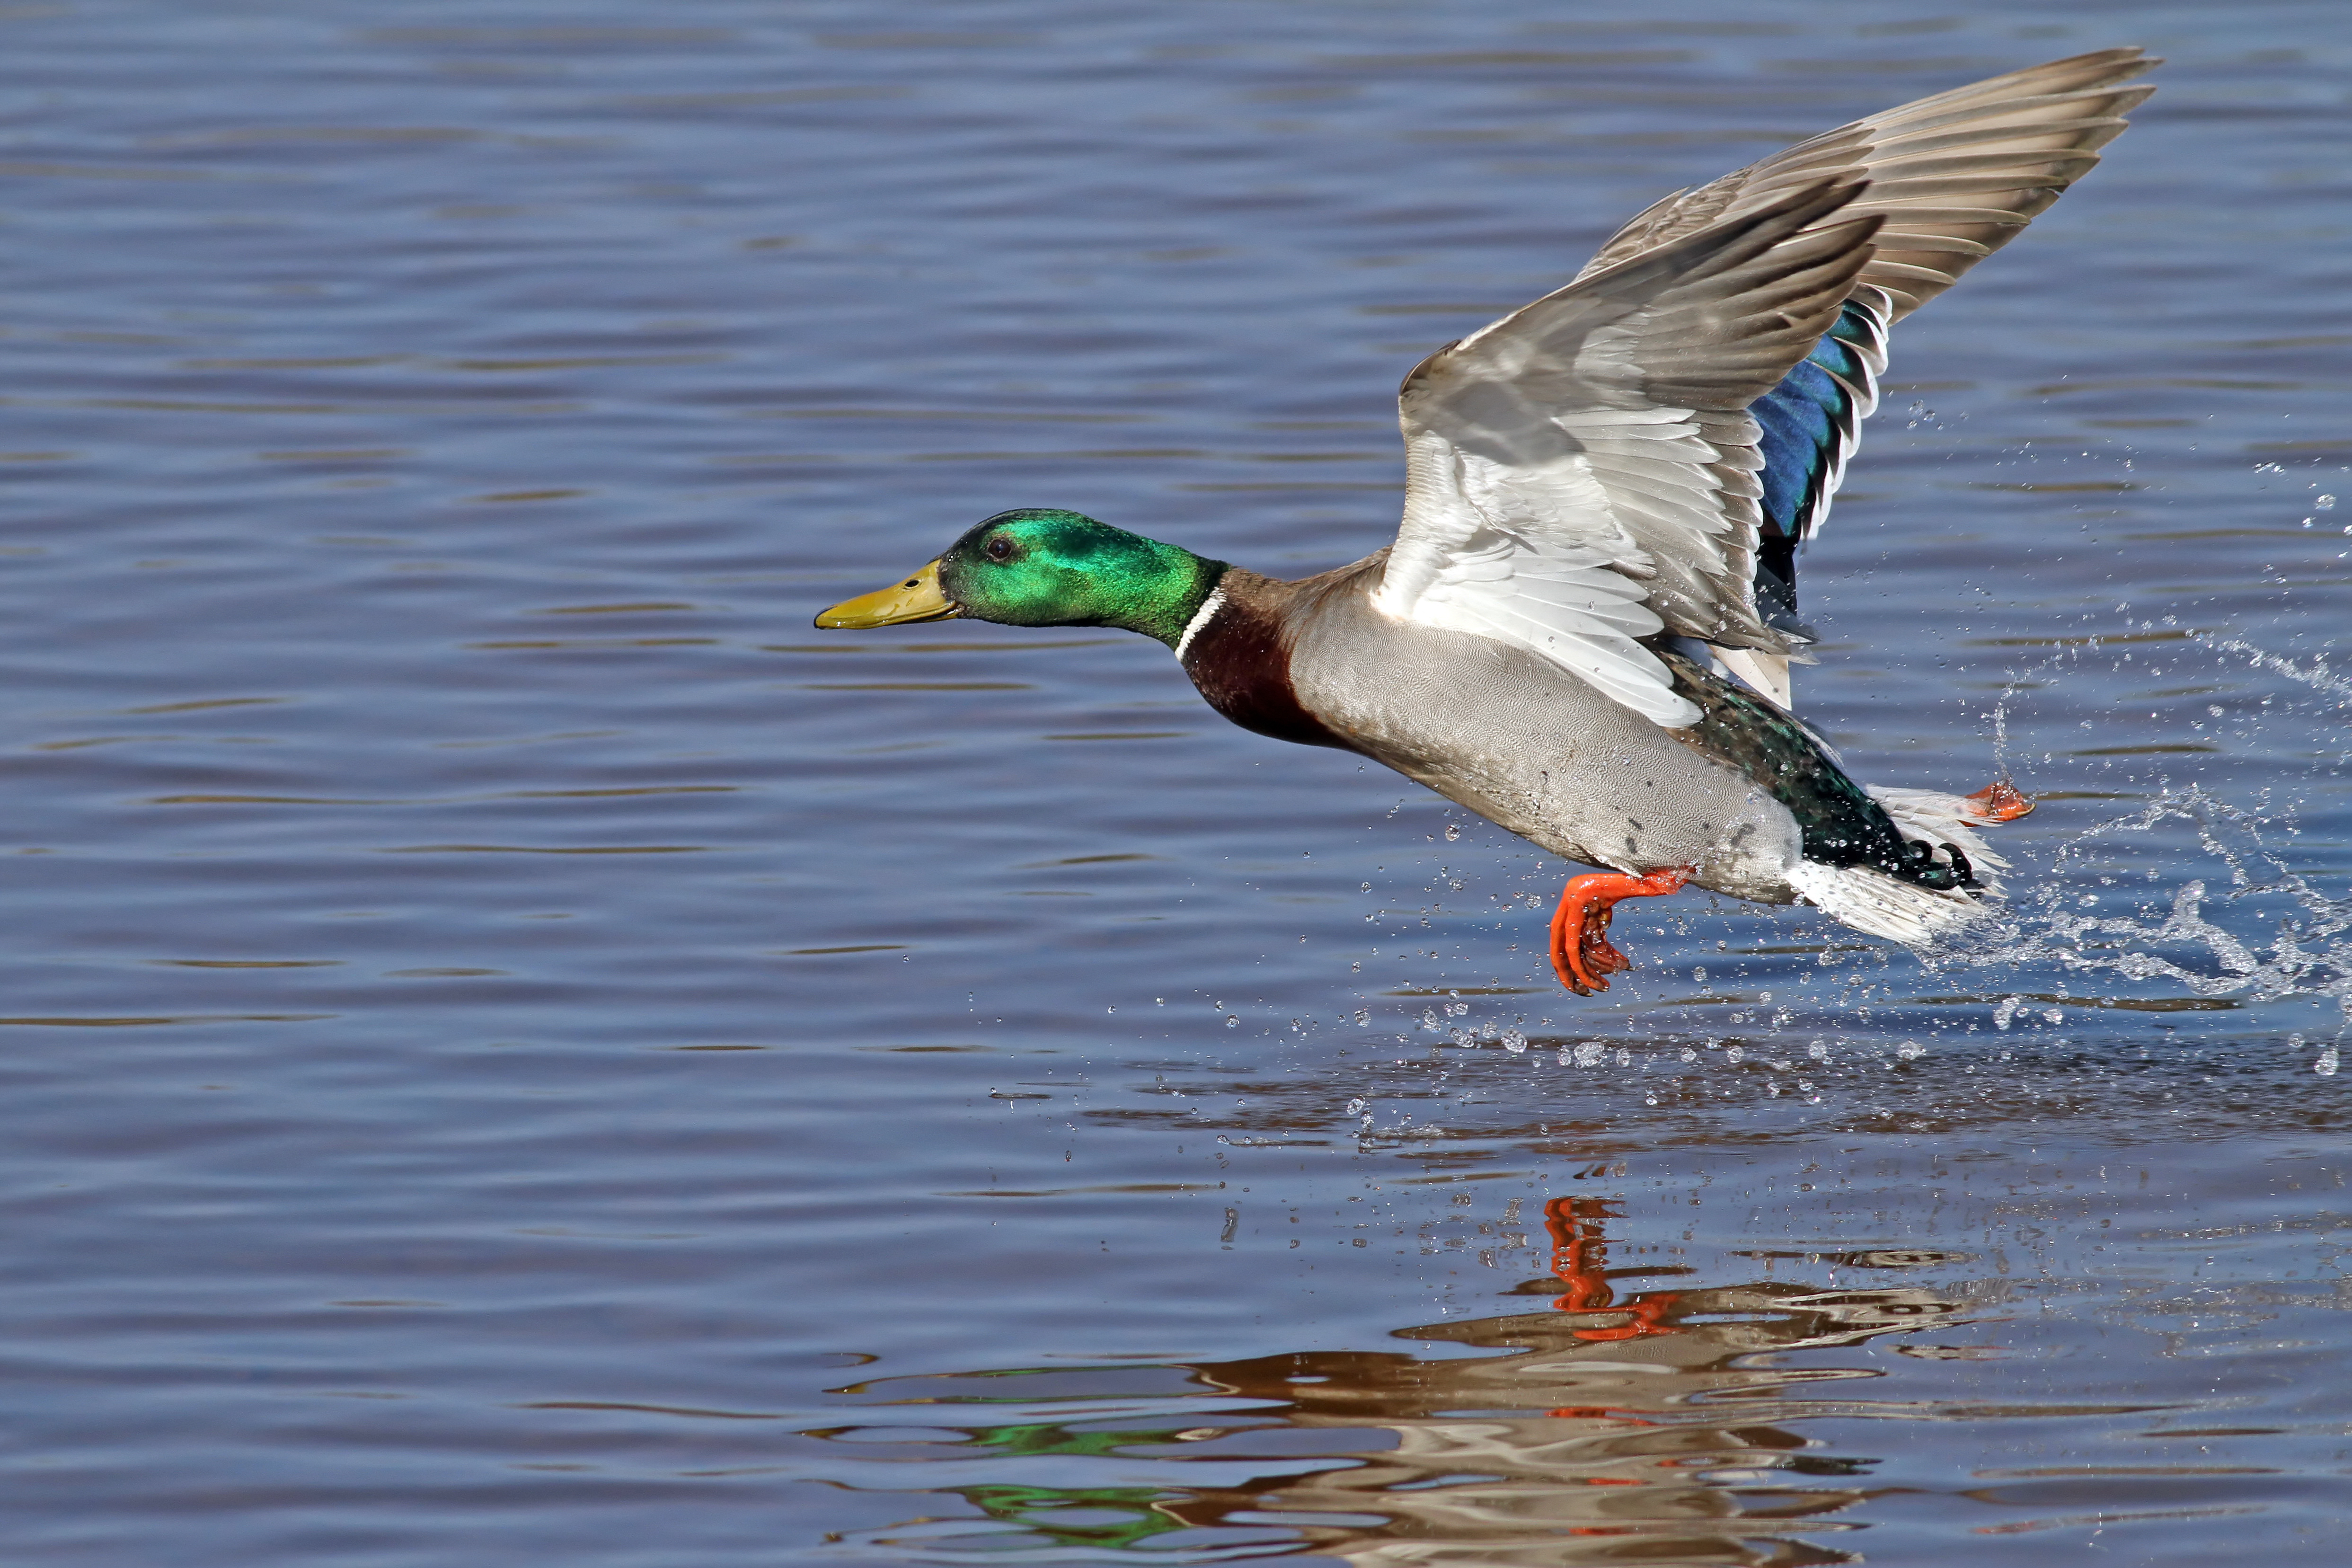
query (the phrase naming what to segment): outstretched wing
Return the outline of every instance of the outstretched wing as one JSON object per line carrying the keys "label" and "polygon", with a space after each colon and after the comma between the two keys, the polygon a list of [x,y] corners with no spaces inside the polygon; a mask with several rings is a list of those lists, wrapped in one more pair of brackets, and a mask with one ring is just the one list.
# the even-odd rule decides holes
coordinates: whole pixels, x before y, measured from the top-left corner
{"label": "outstretched wing", "polygon": [[[1818,533],[1858,442],[1860,423],[1875,408],[1890,326],[2012,237],[2097,161],[2096,150],[2125,130],[2126,113],[2153,92],[2151,87],[2126,85],[2158,62],[2130,47],[2101,51],[2013,72],[1886,111],[1799,143],[1700,188],[1660,201],[1611,238],[1586,270],[1598,270],[1825,174],[1869,181],[1869,188],[1848,210],[1885,216],[1874,256],[1835,326],[1782,382],[1750,406],[1762,429],[1763,489],[1754,588],[1759,611],[1769,624],[1796,637],[1809,634],[1797,614],[1795,555],[1802,543]],[[1766,651],[1717,649],[1725,664],[1785,707],[1790,702],[1787,657]]]}
{"label": "outstretched wing", "polygon": [[2096,151],[2126,129],[2126,114],[2154,89],[2125,84],[2158,64],[2133,47],[2078,56],[1999,76],[1874,115],[1793,145],[1696,189],[1665,197],[1638,216],[1601,247],[1580,279],[1717,224],[1768,205],[1825,180],[1868,182],[1869,189],[1842,217],[1877,214],[1885,219],[1874,255],[1858,280],[1886,291],[1890,323],[1906,315],[2011,239],[2097,161]]}
{"label": "outstretched wing", "polygon": [[1409,455],[1405,516],[1373,603],[1388,615],[1525,646],[1579,675],[1616,700],[1670,728],[1696,720],[1663,665],[1634,639],[1664,630],[1727,646],[1786,653],[1792,641],[1758,617],[1751,591],[1764,463],[1749,404],[1779,384],[1833,324],[1871,255],[1881,217],[1845,216],[1863,186],[1821,180],[1590,275],[1429,357],[1405,379],[1399,405]]}
{"label": "outstretched wing", "polygon": [[1788,655],[1810,637],[1795,616],[1794,552],[1820,527],[1876,395],[1889,327],[2011,237],[2086,170],[2151,89],[2125,85],[2157,62],[2123,47],[2033,67],[1914,102],[1801,142],[1704,186],[1658,202],[1613,237],[1571,285],[1425,361],[1406,381],[1400,404],[1409,451],[1407,512],[1377,601],[1388,612],[1534,647],[1663,725],[1683,725],[1695,716],[1637,637],[1664,630],[1707,641],[1739,673],[1786,704]]}

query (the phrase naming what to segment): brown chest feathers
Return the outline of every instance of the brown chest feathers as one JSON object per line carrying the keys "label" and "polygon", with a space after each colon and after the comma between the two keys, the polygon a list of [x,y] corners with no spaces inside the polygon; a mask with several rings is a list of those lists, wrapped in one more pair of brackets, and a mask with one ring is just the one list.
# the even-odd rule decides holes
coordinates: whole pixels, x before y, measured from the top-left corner
{"label": "brown chest feathers", "polygon": [[1236,568],[1228,571],[1192,628],[1178,655],[1182,668],[1212,707],[1238,726],[1269,737],[1306,744],[1354,750],[1349,742],[1325,725],[1299,702],[1290,673],[1291,644],[1281,612],[1291,585]]}

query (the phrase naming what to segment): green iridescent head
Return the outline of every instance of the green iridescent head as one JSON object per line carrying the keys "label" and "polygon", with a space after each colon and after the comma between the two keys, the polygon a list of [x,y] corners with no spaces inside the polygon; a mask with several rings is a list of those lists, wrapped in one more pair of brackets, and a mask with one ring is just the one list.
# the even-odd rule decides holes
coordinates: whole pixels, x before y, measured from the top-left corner
{"label": "green iridescent head", "polygon": [[1073,511],[1028,508],[996,514],[968,531],[936,561],[896,587],[838,605],[817,617],[818,626],[859,627],[958,615],[1012,626],[1107,626],[1133,630],[1174,646],[1227,565],[1102,523]]}

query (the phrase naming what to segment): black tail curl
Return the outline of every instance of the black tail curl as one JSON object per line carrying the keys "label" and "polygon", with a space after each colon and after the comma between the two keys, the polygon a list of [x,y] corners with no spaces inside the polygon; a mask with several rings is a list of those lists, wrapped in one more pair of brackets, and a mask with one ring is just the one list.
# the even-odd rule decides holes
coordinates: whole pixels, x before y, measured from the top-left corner
{"label": "black tail curl", "polygon": [[1643,644],[1661,658],[1674,679],[1674,689],[1700,708],[1701,719],[1690,728],[1670,733],[1703,754],[1737,769],[1791,811],[1800,826],[1803,858],[1827,867],[1865,866],[1908,883],[1940,891],[1979,887],[1968,858],[1952,843],[1935,844],[1908,838],[1875,798],[1847,774],[1814,734],[1790,713],[1692,658],[1662,637]]}
{"label": "black tail curl", "polygon": [[[1903,840],[1903,862],[1898,866],[1883,868],[1902,879],[1936,890],[1971,889],[1979,885],[1969,860],[1958,846],[1948,841],[1938,846],[1917,840]],[[1939,847],[1948,858],[1948,862],[1938,862],[1935,854]]]}

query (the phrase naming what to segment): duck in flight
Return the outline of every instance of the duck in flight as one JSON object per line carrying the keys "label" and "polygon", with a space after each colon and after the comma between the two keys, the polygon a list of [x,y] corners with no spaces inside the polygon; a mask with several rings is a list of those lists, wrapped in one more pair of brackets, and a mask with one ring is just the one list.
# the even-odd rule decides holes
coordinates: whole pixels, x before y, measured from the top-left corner
{"label": "duck in flight", "polygon": [[1550,955],[1562,984],[1586,995],[1631,965],[1605,934],[1615,902],[1694,886],[1764,904],[1810,903],[1862,932],[1918,944],[1975,919],[2004,865],[1972,831],[2032,809],[2005,781],[1968,796],[1859,784],[1792,709],[1788,668],[1813,637],[1796,616],[1795,551],[1820,528],[1876,396],[1891,327],[2011,238],[2091,166],[2151,89],[2130,83],[2157,62],[2126,47],[2047,63],[1927,98],[1812,138],[1649,208],[1615,234],[1572,282],[1427,357],[1403,381],[1399,402],[1409,469],[1396,542],[1354,563],[1294,582],[1271,578],[1062,510],[1016,510],[988,517],[906,580],[818,615],[818,628],[864,628],[959,616],[1021,626],[1120,626],[1166,642],[1210,705],[1240,726],[1277,739],[1353,751],[1381,763],[1564,858],[1606,868],[1569,880],[1551,922]]}

